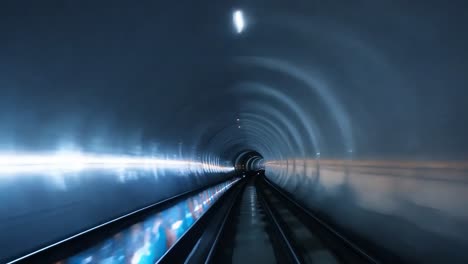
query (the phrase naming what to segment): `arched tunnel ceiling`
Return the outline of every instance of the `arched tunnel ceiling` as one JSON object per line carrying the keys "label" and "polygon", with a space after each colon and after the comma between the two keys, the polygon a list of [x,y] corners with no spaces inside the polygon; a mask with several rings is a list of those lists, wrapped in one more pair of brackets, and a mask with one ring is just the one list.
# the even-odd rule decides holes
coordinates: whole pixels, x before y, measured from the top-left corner
{"label": "arched tunnel ceiling", "polygon": [[[335,222],[408,259],[440,261],[435,256],[448,256],[467,245],[468,212],[465,208],[468,143],[467,73],[468,63],[467,4],[463,1],[374,1],[370,0],[290,1],[53,1],[3,1],[0,6],[0,152],[31,153],[66,149],[92,153],[139,155],[158,155],[232,166],[236,156],[246,150],[255,150],[265,158],[266,176],[311,208],[318,210]],[[237,9],[243,10],[246,19],[244,30],[238,34],[232,24],[232,12]],[[134,194],[140,205],[155,198],[149,185],[146,196]],[[185,179],[187,185],[206,184],[204,180]],[[402,227],[410,226],[412,231],[393,237]],[[132,187],[135,193],[143,193],[139,182]],[[388,222],[385,228],[377,228],[382,219]],[[110,200],[114,199],[115,191],[109,191]],[[362,226],[376,227],[376,232]]]}
{"label": "arched tunnel ceiling", "polygon": [[[318,154],[336,157],[352,156],[365,157],[411,157],[426,158],[465,157],[467,144],[464,135],[468,132],[464,110],[464,86],[467,77],[462,70],[466,64],[466,36],[459,34],[463,23],[449,17],[463,19],[460,6],[434,2],[421,3],[360,1],[352,4],[339,1],[294,1],[285,5],[275,1],[233,2],[202,5],[186,1],[183,5],[144,1],[137,4],[116,1],[111,5],[84,1],[80,3],[31,4],[26,8],[13,2],[3,3],[1,28],[4,40],[1,45],[2,66],[1,149],[47,149],[61,147],[74,147],[91,151],[144,151],[149,145],[168,151],[181,142],[187,150],[203,153],[211,150],[228,157],[242,148],[258,148],[266,157],[280,155],[270,150],[273,140],[281,153],[308,156]],[[231,11],[243,7],[247,23],[245,32],[236,35],[230,20]]]}

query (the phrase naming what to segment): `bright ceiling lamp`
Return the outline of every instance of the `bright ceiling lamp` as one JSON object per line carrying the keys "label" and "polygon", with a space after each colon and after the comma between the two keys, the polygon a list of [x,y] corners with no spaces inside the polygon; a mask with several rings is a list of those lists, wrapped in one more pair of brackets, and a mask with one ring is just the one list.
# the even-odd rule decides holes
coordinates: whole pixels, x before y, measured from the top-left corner
{"label": "bright ceiling lamp", "polygon": [[235,28],[237,33],[242,33],[245,27],[245,21],[243,12],[240,10],[235,10],[233,14],[233,20],[234,26]]}

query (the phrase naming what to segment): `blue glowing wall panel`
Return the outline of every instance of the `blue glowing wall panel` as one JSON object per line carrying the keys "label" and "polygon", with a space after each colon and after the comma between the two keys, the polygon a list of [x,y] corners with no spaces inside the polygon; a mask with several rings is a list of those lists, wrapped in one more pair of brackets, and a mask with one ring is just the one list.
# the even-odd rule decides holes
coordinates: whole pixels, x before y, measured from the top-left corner
{"label": "blue glowing wall panel", "polygon": [[234,179],[207,189],[175,205],[148,218],[142,222],[135,224],[101,243],[77,255],[60,262],[64,264],[111,263],[128,263],[151,264],[160,259],[214,203],[227,190],[238,180]]}

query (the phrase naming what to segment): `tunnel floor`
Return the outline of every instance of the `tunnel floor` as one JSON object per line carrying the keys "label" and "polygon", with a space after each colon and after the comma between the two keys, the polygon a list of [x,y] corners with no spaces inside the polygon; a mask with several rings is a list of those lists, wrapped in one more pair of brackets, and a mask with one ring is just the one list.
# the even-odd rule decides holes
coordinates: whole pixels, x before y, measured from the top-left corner
{"label": "tunnel floor", "polygon": [[265,213],[258,199],[256,189],[253,183],[251,181],[246,188],[242,196],[240,204],[239,212],[237,216],[237,233],[235,239],[235,246],[233,250],[232,263],[275,263],[274,250],[266,228],[267,223]]}
{"label": "tunnel floor", "polygon": [[254,175],[249,178],[237,198],[234,206],[229,215],[229,219],[212,263],[328,263],[332,264],[339,263],[372,263],[372,261],[349,250],[342,243],[338,242],[320,227],[309,225],[310,219],[291,208],[291,205],[268,184],[263,176]]}

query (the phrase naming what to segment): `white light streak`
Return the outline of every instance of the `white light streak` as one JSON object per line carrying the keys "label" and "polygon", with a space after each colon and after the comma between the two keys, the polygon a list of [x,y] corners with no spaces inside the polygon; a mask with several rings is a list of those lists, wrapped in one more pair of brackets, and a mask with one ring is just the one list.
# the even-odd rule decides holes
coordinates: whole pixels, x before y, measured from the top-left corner
{"label": "white light streak", "polygon": [[79,172],[85,170],[113,170],[120,171],[130,169],[143,170],[166,169],[173,169],[182,170],[187,172],[196,171],[223,172],[228,172],[234,170],[234,167],[225,166],[221,166],[214,164],[207,164],[202,162],[186,160],[177,160],[159,159],[151,157],[120,156],[104,155],[97,155],[78,153],[55,153],[51,154],[34,155],[28,154],[0,154],[0,176],[5,175],[27,173],[58,173]]}
{"label": "white light streak", "polygon": [[181,226],[183,222],[182,220],[179,220],[177,221],[173,223],[172,222],[171,228],[172,230],[176,230]]}
{"label": "white light streak", "polygon": [[194,211],[198,211],[202,209],[202,205],[200,204],[196,206],[195,205]]}

